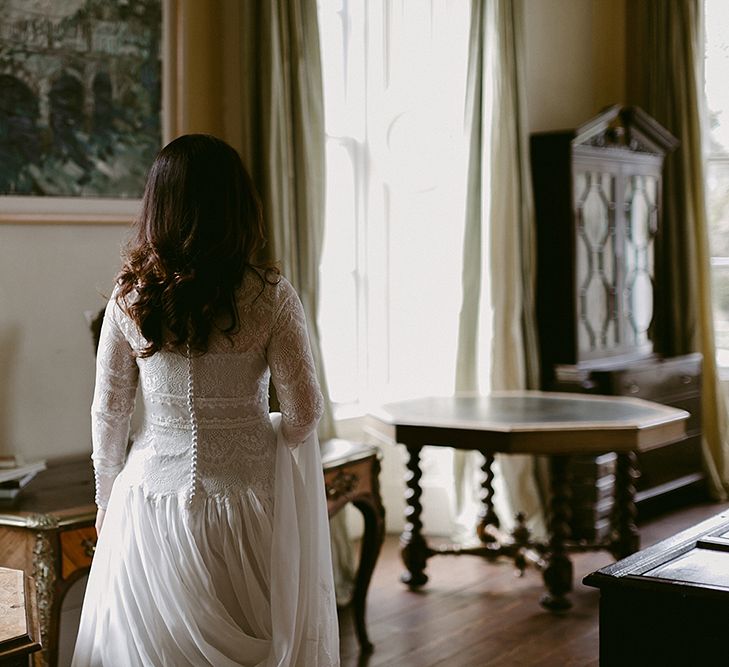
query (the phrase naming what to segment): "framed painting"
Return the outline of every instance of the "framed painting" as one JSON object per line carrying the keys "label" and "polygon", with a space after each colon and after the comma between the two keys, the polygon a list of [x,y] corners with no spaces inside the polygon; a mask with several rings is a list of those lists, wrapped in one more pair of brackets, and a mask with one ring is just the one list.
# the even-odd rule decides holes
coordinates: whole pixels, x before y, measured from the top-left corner
{"label": "framed painting", "polygon": [[172,53],[172,0],[0,0],[0,223],[127,223],[137,214],[148,167],[168,134],[165,116],[169,111],[170,85],[164,80],[171,67],[164,56]]}

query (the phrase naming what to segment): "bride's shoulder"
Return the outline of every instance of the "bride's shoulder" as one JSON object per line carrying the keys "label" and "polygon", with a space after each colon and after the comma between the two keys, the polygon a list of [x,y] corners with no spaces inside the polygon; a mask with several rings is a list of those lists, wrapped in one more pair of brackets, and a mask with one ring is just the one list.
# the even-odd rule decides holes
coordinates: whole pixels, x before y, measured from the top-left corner
{"label": "bride's shoulder", "polygon": [[286,277],[281,274],[279,270],[255,267],[251,267],[246,271],[241,288],[241,304],[245,307],[277,311],[281,305],[288,301],[291,297],[296,295],[294,288]]}
{"label": "bride's shoulder", "polygon": [[271,297],[284,299],[291,295],[295,290],[287,278],[276,268],[249,267],[245,274],[243,281],[242,290],[243,294],[265,294]]}

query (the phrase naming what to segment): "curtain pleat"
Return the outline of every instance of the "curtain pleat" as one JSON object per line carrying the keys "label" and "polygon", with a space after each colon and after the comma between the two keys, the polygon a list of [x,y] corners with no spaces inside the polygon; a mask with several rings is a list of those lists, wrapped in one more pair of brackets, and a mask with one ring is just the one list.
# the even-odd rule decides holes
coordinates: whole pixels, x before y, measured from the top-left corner
{"label": "curtain pleat", "polygon": [[479,352],[479,324],[481,305],[483,274],[483,253],[482,213],[484,209],[482,187],[484,167],[488,169],[489,163],[483,159],[485,127],[488,123],[490,98],[486,100],[486,106],[484,110],[484,74],[485,8],[483,2],[476,1],[472,3],[469,43],[469,68],[467,81],[466,122],[469,144],[469,159],[467,177],[467,192],[462,274],[463,296],[459,318],[456,376],[456,391],[477,391],[479,384],[478,364]]}
{"label": "curtain pleat", "polygon": [[716,366],[711,287],[709,242],[705,199],[701,125],[702,10],[700,0],[643,0],[627,3],[627,79],[628,101],[644,109],[679,139],[681,147],[666,159],[664,172],[663,213],[656,249],[656,342],[658,350],[667,356],[697,351],[703,353],[702,419],[706,468],[712,493],[717,498],[725,498],[729,480],[729,442],[727,438],[727,409]]}
{"label": "curtain pleat", "polygon": [[326,407],[318,432],[321,440],[334,437],[335,432],[324,372],[316,314],[319,292],[319,264],[324,235],[325,147],[323,97],[316,2],[312,0],[272,0],[268,2],[243,2],[240,6],[240,22],[242,118],[242,157],[249,169],[262,197],[268,240],[266,259],[280,262],[282,270],[299,294],[306,312],[310,338]]}
{"label": "curtain pleat", "polygon": [[[463,301],[460,316],[456,385],[457,391],[477,391],[479,387],[479,367],[485,363],[483,357],[490,353],[490,390],[538,388],[538,367],[534,307],[535,269],[534,226],[528,149],[523,62],[523,0],[474,0],[472,4],[472,26],[470,38],[467,110],[467,130],[470,134],[470,146],[463,273]],[[500,507],[510,515],[502,517],[508,525],[515,511],[524,511],[532,530],[544,534],[544,519],[535,476],[535,462],[532,456],[500,456],[498,462],[507,504]],[[471,493],[464,485],[472,484],[473,461],[468,455],[456,453],[455,472],[460,512]],[[484,310],[489,302],[492,310],[491,331],[484,331]],[[484,290],[489,290],[489,301],[484,301]],[[483,343],[490,338],[490,351]]]}
{"label": "curtain pleat", "polygon": [[[325,137],[323,91],[316,0],[247,0],[236,5],[239,26],[241,118],[240,139],[242,156],[261,195],[267,229],[268,246],[265,259],[279,262],[283,272],[298,292],[306,313],[312,350],[325,403],[325,411],[319,426],[319,438],[323,441],[336,435],[322,357],[317,316],[319,292],[319,267],[324,234],[325,176]],[[354,556],[347,533],[344,513],[339,513],[331,522],[334,570],[338,601],[345,602],[351,595],[354,566]]]}

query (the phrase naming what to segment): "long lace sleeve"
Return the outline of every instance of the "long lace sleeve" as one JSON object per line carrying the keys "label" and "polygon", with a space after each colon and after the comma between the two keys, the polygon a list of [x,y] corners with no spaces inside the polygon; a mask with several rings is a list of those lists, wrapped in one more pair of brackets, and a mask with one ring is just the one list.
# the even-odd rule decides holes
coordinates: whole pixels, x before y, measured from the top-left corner
{"label": "long lace sleeve", "polygon": [[301,443],[314,431],[323,412],[323,400],[317,378],[308,337],[305,317],[301,301],[293,289],[286,283],[285,288],[288,292],[275,318],[267,351],[267,356],[273,382],[279,399],[282,416],[281,432],[289,446],[294,447]]}
{"label": "long lace sleeve", "polygon": [[106,309],[97,352],[95,389],[91,411],[92,425],[93,459],[96,483],[96,505],[105,510],[114,480],[123,467],[129,434],[130,420],[134,407],[138,375],[138,369],[135,356],[130,345],[122,333],[116,318],[118,307],[112,297]]}

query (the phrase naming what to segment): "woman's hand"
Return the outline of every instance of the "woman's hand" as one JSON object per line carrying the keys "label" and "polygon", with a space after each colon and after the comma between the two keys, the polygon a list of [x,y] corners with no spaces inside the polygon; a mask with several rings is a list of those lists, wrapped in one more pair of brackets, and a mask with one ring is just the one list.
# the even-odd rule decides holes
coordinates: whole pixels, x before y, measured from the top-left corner
{"label": "woman's hand", "polygon": [[97,539],[100,534],[106,511],[106,510],[99,508],[97,511],[95,526],[97,534]]}

